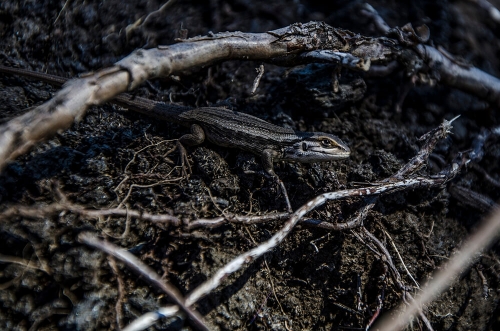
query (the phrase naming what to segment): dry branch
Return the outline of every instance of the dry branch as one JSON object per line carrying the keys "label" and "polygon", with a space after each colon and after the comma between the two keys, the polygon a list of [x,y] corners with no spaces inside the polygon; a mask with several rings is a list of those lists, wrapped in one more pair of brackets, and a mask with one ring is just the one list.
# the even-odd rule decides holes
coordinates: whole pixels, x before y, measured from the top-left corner
{"label": "dry branch", "polygon": [[[187,69],[232,59],[257,60],[284,65],[294,65],[307,62],[332,62],[353,70],[367,70],[372,63],[388,64],[384,72],[401,68],[412,74],[426,73],[444,83],[467,91],[498,105],[500,98],[499,80],[475,68],[460,64],[444,52],[429,46],[405,40],[406,34],[401,34],[399,41],[387,38],[367,38],[319,23],[299,24],[262,34],[226,33],[193,38],[171,46],[150,50],[140,50],[119,62],[112,68],[103,70],[79,80],[71,81],[50,101],[27,115],[13,120],[0,128],[0,171],[8,161],[25,152],[39,141],[58,131],[69,127],[73,121],[82,117],[89,106],[102,103],[123,91],[132,89],[148,79],[160,76],[175,74]],[[438,175],[427,178],[420,177],[408,179],[409,175],[414,173],[424,165],[434,146],[428,140],[418,155],[391,177],[371,187],[330,193],[317,197],[297,211],[280,232],[261,246],[238,257],[222,269],[211,279],[190,294],[191,304],[208,293],[222,282],[224,277],[280,244],[307,212],[323,204],[329,199],[385,193],[417,187],[429,187],[443,184],[455,175],[465,161],[459,159]],[[94,217],[106,215],[131,216],[152,221],[162,220],[179,226],[179,219],[169,215],[156,215],[123,209],[89,210],[66,204],[52,204],[41,208],[9,208],[0,217],[19,217],[37,218],[69,211],[83,216]],[[252,223],[290,217],[288,213],[270,215],[221,217],[215,220],[198,220],[189,224],[190,228],[215,226],[228,222],[243,222]],[[378,196],[371,195],[356,216],[345,223],[337,224],[311,220],[302,221],[327,229],[340,230],[359,226],[373,206]],[[164,314],[178,314],[178,306],[161,309],[145,315],[128,326],[126,330],[135,330],[148,327]],[[385,255],[406,301],[413,302],[403,283],[388,251],[378,239],[369,233],[365,232]],[[390,28],[378,15],[373,18],[382,31],[389,32]],[[409,59],[424,64],[420,69],[407,64]],[[158,280],[159,276],[147,270],[147,277]],[[108,249],[111,254],[121,255],[120,249]],[[423,320],[430,329],[430,324],[417,306]],[[129,260],[135,269],[140,262]],[[442,131],[446,136],[448,129]],[[189,314],[189,307],[184,307]]]}
{"label": "dry branch", "polygon": [[180,310],[179,307],[174,305],[174,306],[161,307],[156,311],[147,313],[138,318],[126,327],[121,330],[124,331],[137,331],[144,330],[153,325],[157,321],[161,318],[165,318],[174,316],[178,314]]}
{"label": "dry branch", "polygon": [[178,289],[167,283],[152,269],[132,254],[127,251],[116,246],[111,243],[98,239],[95,235],[88,233],[83,233],[78,236],[80,241],[113,256],[122,261],[129,267],[144,277],[149,282],[163,291],[190,317],[199,330],[208,330],[201,317],[198,313],[189,308],[189,305],[186,305],[184,299]]}
{"label": "dry branch", "polygon": [[472,3],[475,3],[484,13],[488,15],[491,20],[497,24],[500,24],[500,11],[492,4],[489,1],[485,0],[468,0]]}
{"label": "dry branch", "polygon": [[[276,30],[262,33],[228,32],[191,38],[169,46],[162,46],[152,49],[139,49],[109,68],[103,69],[79,79],[70,80],[52,99],[31,111],[8,122],[0,127],[0,171],[7,162],[28,151],[30,147],[60,131],[66,129],[75,121],[79,120],[90,106],[101,104],[128,90],[132,90],[149,79],[176,74],[189,69],[206,66],[226,60],[257,60],[289,66],[313,62],[328,62],[356,70],[368,71],[371,64],[387,64],[397,60],[405,67],[407,72],[414,74],[421,70],[429,70],[444,83],[474,94],[500,106],[500,80],[473,67],[458,65],[434,48],[414,43],[421,40],[413,30],[396,30],[400,41],[387,38],[369,38],[319,22],[312,22],[304,24],[298,23]],[[382,20],[376,12],[365,9],[363,13],[377,21]],[[425,62],[429,68],[422,68],[415,63]],[[389,33],[388,27],[378,24],[382,30]]]}
{"label": "dry branch", "polygon": [[252,224],[261,223],[274,220],[280,220],[288,218],[291,214],[287,212],[283,212],[281,213],[272,213],[261,215],[253,215],[249,216],[245,215],[227,215],[215,218],[209,219],[198,219],[188,223],[188,230],[193,230],[200,227],[209,228],[215,228],[223,225],[229,223]]}
{"label": "dry branch", "polygon": [[431,46],[425,45],[419,42],[417,44],[414,39],[419,39],[419,34],[409,25],[402,28],[397,28],[391,29],[389,26],[373,7],[368,4],[362,4],[360,12],[363,16],[369,19],[382,34],[389,35],[396,35],[401,44],[405,44],[409,46],[406,50],[401,52],[400,64],[405,64],[407,73],[414,76],[418,73],[430,72],[432,77],[442,83],[461,90],[470,93],[495,105],[500,107],[500,80],[497,78],[468,64],[461,63],[444,50],[439,50]]}
{"label": "dry branch", "polygon": [[[285,224],[282,229],[267,241],[261,244],[257,247],[241,255],[234,259],[224,267],[218,270],[214,276],[194,290],[186,297],[186,304],[191,305],[220,285],[223,279],[240,269],[244,265],[248,264],[258,258],[278,245],[284,240],[304,215],[330,200],[337,200],[349,197],[378,195],[413,188],[438,186],[444,184],[450,177],[450,173],[447,172],[430,178],[424,177],[418,177],[411,179],[407,179],[396,182],[370,187],[331,192],[322,194],[314,198],[294,212],[292,216]],[[457,165],[453,167],[456,171],[461,167]]]}
{"label": "dry branch", "polygon": [[94,218],[97,217],[108,216],[131,217],[152,222],[167,223],[177,226],[181,223],[177,217],[166,214],[152,214],[136,210],[132,210],[119,208],[93,210],[91,209],[86,209],[78,205],[67,203],[54,203],[46,206],[37,207],[15,206],[10,207],[0,213],[0,220],[9,219],[15,217],[37,218],[53,216],[61,213],[62,212],[71,212],[86,217]]}
{"label": "dry branch", "polygon": [[384,61],[395,55],[386,41],[363,37],[343,29],[335,29],[323,23],[312,22],[305,24],[296,23],[287,27],[265,33],[226,32],[207,36],[191,38],[177,44],[150,49],[139,49],[109,68],[103,69],[79,79],[70,80],[64,86],[52,99],[31,111],[8,122],[0,127],[0,171],[5,166],[6,162],[24,153],[35,144],[61,130],[67,129],[75,120],[79,120],[90,106],[104,103],[121,93],[135,88],[149,79],[175,74],[193,68],[207,66],[225,60],[259,60],[283,63],[289,65],[313,61],[297,56],[302,53],[322,49],[347,52],[358,58],[357,62],[362,69],[365,65],[364,58],[368,58],[372,61]]}

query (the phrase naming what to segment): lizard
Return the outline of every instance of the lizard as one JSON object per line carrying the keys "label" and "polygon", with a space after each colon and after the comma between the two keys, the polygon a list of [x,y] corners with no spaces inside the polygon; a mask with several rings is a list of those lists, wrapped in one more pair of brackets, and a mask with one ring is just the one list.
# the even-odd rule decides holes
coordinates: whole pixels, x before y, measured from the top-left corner
{"label": "lizard", "polygon": [[[193,146],[200,145],[206,140],[223,147],[236,148],[253,153],[260,156],[264,171],[279,182],[285,196],[289,210],[291,210],[289,201],[283,184],[275,172],[273,163],[279,161],[293,161],[303,163],[323,162],[348,158],[350,154],[350,149],[341,139],[332,134],[320,132],[304,132],[278,126],[251,115],[217,107],[207,107],[193,108],[154,101],[144,98],[122,93],[111,101],[128,109],[164,120],[178,123],[191,128],[191,133],[179,137],[179,147],[183,166],[186,159],[185,146]],[[68,79],[58,76],[22,69],[0,66],[0,72],[37,79],[56,85],[63,85]]]}

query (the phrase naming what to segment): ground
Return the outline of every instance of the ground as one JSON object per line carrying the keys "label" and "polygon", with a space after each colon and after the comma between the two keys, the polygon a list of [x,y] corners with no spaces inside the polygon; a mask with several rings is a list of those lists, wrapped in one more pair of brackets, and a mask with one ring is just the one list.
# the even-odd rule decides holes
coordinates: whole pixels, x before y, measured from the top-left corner
{"label": "ground", "polygon": [[[89,110],[81,121],[11,162],[0,175],[0,212],[12,206],[45,206],[64,198],[93,210],[119,206],[151,213],[176,215],[185,223],[179,227],[123,217],[82,218],[70,212],[38,217],[14,217],[0,222],[0,306],[1,330],[101,330],[122,328],[139,316],[171,303],[170,299],[123,264],[78,241],[78,234],[89,231],[133,253],[186,295],[233,258],[271,237],[281,226],[281,222],[247,225],[229,223],[217,228],[189,230],[184,225],[196,219],[216,217],[228,213],[253,215],[286,210],[279,188],[264,174],[258,156],[205,143],[188,151],[193,173],[184,178],[175,141],[187,130],[172,124],[152,119],[109,103]],[[386,178],[395,172],[420,149],[419,136],[460,114],[450,137],[439,143],[420,175],[437,173],[461,152],[469,150],[477,136],[500,125],[499,108],[448,86],[415,86],[408,94],[399,113],[395,108],[405,79],[400,71],[383,78],[370,78],[343,70],[341,84],[349,89],[341,102],[331,89],[332,68],[326,65],[286,68],[268,64],[255,94],[250,93],[260,62],[230,61],[152,81],[133,92],[147,98],[197,107],[217,105],[249,113],[276,124],[302,130],[334,133],[349,145],[353,155],[347,160],[311,165],[278,163],[275,170],[285,184],[294,210],[320,193],[355,187]],[[321,21],[368,36],[380,35],[368,24],[361,23],[355,1],[341,1],[326,5],[324,1],[183,1],[156,15],[140,28],[126,33],[126,28],[163,4],[157,1],[110,1],[99,2],[63,1],[3,1],[0,5],[0,63],[68,77],[112,65],[135,49],[175,43],[175,39],[225,31],[264,32],[298,22]],[[212,330],[315,330],[364,329],[382,302],[382,314],[397,306],[402,297],[387,273],[386,265],[359,237],[357,229],[334,232],[299,224],[284,243],[224,281],[223,285],[194,305]],[[410,276],[423,285],[458,248],[490,210],[471,202],[459,192],[476,192],[493,201],[500,199],[500,146],[497,134],[486,141],[482,160],[463,169],[459,176],[442,188],[408,190],[380,198],[363,225],[388,248],[406,284],[418,292]],[[432,43],[499,78],[500,27],[471,1],[433,1],[402,3],[395,1],[370,1],[390,26],[428,24]],[[477,259],[470,270],[465,271],[447,292],[427,308],[426,315],[436,330],[499,330],[500,247],[496,244]],[[49,99],[58,88],[31,79],[0,75],[0,124]],[[361,205],[363,200],[349,199],[324,205],[306,217],[335,223],[346,221]],[[177,318],[161,320],[150,329],[192,329],[190,322]],[[412,329],[426,328],[418,321],[413,322]]]}

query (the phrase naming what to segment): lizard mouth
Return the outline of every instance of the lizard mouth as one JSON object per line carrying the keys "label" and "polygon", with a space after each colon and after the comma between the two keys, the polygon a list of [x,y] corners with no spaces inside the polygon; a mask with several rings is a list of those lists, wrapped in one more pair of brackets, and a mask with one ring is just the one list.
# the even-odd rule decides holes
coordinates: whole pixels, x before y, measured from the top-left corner
{"label": "lizard mouth", "polygon": [[[349,157],[351,152],[348,146],[341,140],[337,137],[329,134],[321,133],[301,133],[305,137],[302,141],[294,143],[293,146],[285,148],[284,155],[284,159],[294,161],[305,163],[322,162],[345,159]],[[313,136],[305,136],[309,134]]]}
{"label": "lizard mouth", "polygon": [[335,148],[326,150],[320,147],[312,146],[301,146],[302,148],[295,150],[292,157],[290,157],[291,160],[298,161],[304,163],[322,162],[329,161],[345,159],[350,156],[350,150],[348,149]]}
{"label": "lizard mouth", "polygon": [[344,159],[348,158],[350,155],[350,151],[349,149],[345,150],[343,149],[329,150],[314,150],[314,148],[310,148],[305,154],[309,154],[309,158],[316,160],[314,161],[310,161],[313,162],[331,160],[335,160]]}
{"label": "lizard mouth", "polygon": [[336,146],[330,148],[326,148],[315,144],[310,145],[304,141],[301,145],[301,157],[308,162],[316,162],[332,160],[347,159],[350,155],[350,149],[344,144],[340,145],[338,141]]}

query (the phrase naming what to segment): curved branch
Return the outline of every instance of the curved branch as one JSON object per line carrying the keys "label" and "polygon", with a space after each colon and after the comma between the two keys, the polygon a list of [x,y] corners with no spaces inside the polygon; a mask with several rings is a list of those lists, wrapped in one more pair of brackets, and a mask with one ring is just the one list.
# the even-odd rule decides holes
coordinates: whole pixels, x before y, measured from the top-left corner
{"label": "curved branch", "polygon": [[[135,88],[148,79],[175,74],[196,67],[202,67],[226,60],[257,60],[290,66],[312,62],[333,62],[351,69],[367,71],[371,64],[387,64],[396,59],[409,70],[415,70],[405,57],[415,57],[427,63],[430,68],[440,76],[442,82],[500,105],[500,80],[473,67],[461,67],[433,47],[417,45],[410,49],[389,38],[369,38],[319,22],[311,22],[305,24],[297,23],[277,30],[261,33],[228,32],[187,39],[176,44],[147,50],[139,49],[109,68],[103,69],[79,79],[69,80],[52,99],[31,111],[8,122],[0,127],[0,172],[8,161],[26,152],[34,145],[60,131],[68,128],[82,117],[90,106],[104,103],[121,93]],[[374,12],[368,13],[375,17],[380,17]],[[407,52],[401,52],[406,48]]]}
{"label": "curved branch", "polygon": [[454,61],[434,47],[423,45],[417,45],[417,51],[424,61],[433,71],[438,77],[440,82],[447,85],[472,94],[497,106],[500,106],[500,80],[497,78],[488,74],[487,73],[472,66],[467,66],[461,65]]}
{"label": "curved branch", "polygon": [[[500,80],[489,74],[472,66],[463,64],[445,51],[426,45],[420,43],[415,45],[409,43],[410,48],[405,52],[401,52],[402,56],[398,61],[412,71],[419,71],[425,69],[416,67],[411,63],[415,60],[421,60],[437,78],[439,82],[472,94],[497,106],[500,106]],[[405,39],[404,32],[411,38],[418,37],[412,27],[403,27],[404,31],[398,28],[392,29],[372,6],[365,3],[360,6],[360,14],[369,19],[380,33],[387,35],[394,31],[399,31],[401,34],[401,38]]]}
{"label": "curved branch", "polygon": [[120,248],[109,242],[99,239],[91,233],[86,232],[79,235],[79,241],[98,249],[122,261],[130,268],[144,277],[144,279],[163,291],[190,317],[197,329],[202,330],[209,330],[205,324],[201,315],[185,304],[185,300],[179,290],[172,285],[164,281],[155,271],[132,254],[124,249]]}
{"label": "curved branch", "polygon": [[[226,32],[208,36],[191,38],[176,44],[147,50],[141,49],[137,50],[111,67],[88,74],[83,78],[70,80],[64,86],[52,99],[31,111],[8,122],[0,127],[0,171],[7,162],[26,152],[34,145],[60,131],[68,128],[82,117],[90,106],[104,103],[121,93],[135,88],[148,79],[175,74],[196,67],[204,67],[223,60],[261,60],[271,62],[280,62],[292,65],[306,61],[318,61],[314,59],[306,59],[299,57],[300,53],[321,49],[346,52],[361,59],[368,58],[373,62],[390,60],[393,56],[392,47],[386,40],[364,37],[345,30],[333,28],[325,23],[313,22],[305,24],[298,23],[277,30],[261,33]],[[350,59],[350,67],[355,59]],[[366,64],[361,69],[367,68]]]}
{"label": "curved branch", "polygon": [[[391,183],[387,183],[372,187],[355,189],[350,189],[339,191],[326,193],[319,195],[305,204],[292,214],[290,218],[280,230],[267,241],[252,249],[238,256],[215,273],[213,277],[203,283],[191,292],[186,298],[186,305],[190,306],[217,287],[218,287],[225,278],[231,274],[237,271],[245,265],[250,263],[255,260],[281,243],[290,233],[303,216],[309,212],[329,201],[342,199],[347,197],[358,196],[372,196],[387,193],[393,193],[399,191],[423,186],[428,187],[443,185],[448,179],[447,175],[440,174],[432,178],[418,177],[410,179],[406,179]],[[460,168],[456,165],[455,170]]]}

